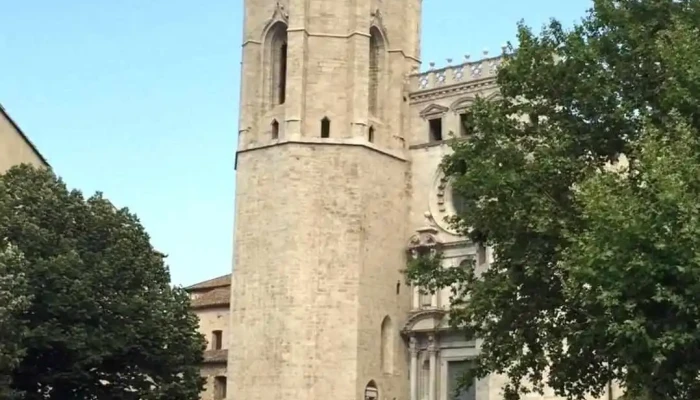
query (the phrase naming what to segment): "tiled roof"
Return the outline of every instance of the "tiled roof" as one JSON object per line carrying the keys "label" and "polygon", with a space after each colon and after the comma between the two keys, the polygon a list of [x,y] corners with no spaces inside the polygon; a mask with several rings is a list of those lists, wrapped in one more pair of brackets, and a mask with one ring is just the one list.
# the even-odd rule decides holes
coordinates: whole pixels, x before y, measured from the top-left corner
{"label": "tiled roof", "polygon": [[194,297],[191,301],[191,308],[202,308],[218,306],[228,306],[230,303],[230,286],[229,286],[212,289],[207,291],[198,291],[193,293]]}
{"label": "tiled roof", "polygon": [[221,349],[219,350],[208,350],[204,351],[204,363],[226,363],[228,356],[228,349]]}
{"label": "tiled roof", "polygon": [[203,289],[208,289],[226,286],[230,286],[231,282],[231,273],[226,275],[222,276],[211,279],[189,286],[185,288],[187,291],[197,291]]}

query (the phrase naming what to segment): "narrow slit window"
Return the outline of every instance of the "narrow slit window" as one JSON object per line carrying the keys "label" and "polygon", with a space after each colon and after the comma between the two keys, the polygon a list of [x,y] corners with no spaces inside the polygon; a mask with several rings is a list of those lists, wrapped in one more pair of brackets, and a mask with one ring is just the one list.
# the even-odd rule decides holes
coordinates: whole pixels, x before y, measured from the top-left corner
{"label": "narrow slit window", "polygon": [[272,139],[278,139],[279,137],[279,123],[277,120],[273,120],[272,124],[271,125],[271,133]]}
{"label": "narrow slit window", "polygon": [[287,44],[287,26],[281,22],[276,22],[270,30],[269,36],[266,40],[266,46],[269,48],[267,57],[269,57],[269,68],[266,73],[266,85],[269,85],[269,102],[271,107],[277,106],[285,103],[286,94],[287,54],[288,45]]}
{"label": "narrow slit window", "polygon": [[368,141],[370,142],[374,142],[375,131],[374,127],[370,126],[368,132]]}
{"label": "narrow slit window", "polygon": [[370,115],[377,115],[378,111],[378,103],[380,56],[381,49],[382,45],[379,33],[377,29],[373,27],[370,31],[369,62],[369,107]]}
{"label": "narrow slit window", "polygon": [[443,129],[442,124],[442,118],[440,117],[438,118],[434,118],[429,120],[429,136],[430,142],[435,142],[443,140],[442,129]]}
{"label": "narrow slit window", "polygon": [[321,121],[321,138],[329,138],[330,136],[330,126],[331,120],[326,117],[324,117]]}
{"label": "narrow slit window", "polygon": [[278,101],[279,104],[284,104],[286,96],[286,85],[287,63],[287,43],[281,45],[279,52],[280,52],[279,57],[280,59],[278,75],[279,73]]}

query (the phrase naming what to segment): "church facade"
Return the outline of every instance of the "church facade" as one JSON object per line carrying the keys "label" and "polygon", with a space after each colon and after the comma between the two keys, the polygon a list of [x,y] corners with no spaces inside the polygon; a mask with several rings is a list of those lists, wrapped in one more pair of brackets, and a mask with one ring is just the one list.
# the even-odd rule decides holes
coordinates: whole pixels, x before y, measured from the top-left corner
{"label": "church facade", "polygon": [[[230,319],[222,329],[227,339],[226,391],[211,398],[258,400],[324,399],[451,400],[458,379],[478,352],[479,343],[448,329],[449,290],[426,296],[416,287],[407,286],[402,272],[409,258],[424,250],[439,247],[444,255],[444,268],[464,268],[467,260],[474,259],[478,269],[488,268],[492,253],[458,235],[445,220],[459,210],[460,202],[438,165],[450,150],[449,141],[467,136],[464,114],[478,95],[489,99],[499,95],[494,78],[501,58],[484,54],[420,72],[421,0],[245,0],[238,149],[233,272],[230,282]],[[477,382],[458,399],[493,400],[502,398],[502,377],[492,376]],[[207,323],[202,325],[204,336],[211,337]]]}

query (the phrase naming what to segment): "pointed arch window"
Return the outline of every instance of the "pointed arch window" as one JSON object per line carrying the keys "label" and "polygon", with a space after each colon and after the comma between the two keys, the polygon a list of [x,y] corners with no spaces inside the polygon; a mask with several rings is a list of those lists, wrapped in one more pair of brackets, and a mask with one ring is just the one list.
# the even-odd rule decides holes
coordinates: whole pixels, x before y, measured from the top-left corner
{"label": "pointed arch window", "polygon": [[287,44],[285,39],[285,43],[281,45],[278,51],[278,62],[277,71],[278,75],[277,90],[277,104],[284,104],[286,96],[286,86],[287,64]]}
{"label": "pointed arch window", "polygon": [[365,386],[364,400],[379,400],[379,394],[377,386],[373,379]]}
{"label": "pointed arch window", "polygon": [[274,119],[271,124],[271,133],[272,139],[278,139],[279,137],[279,122],[275,119]]}
{"label": "pointed arch window", "polygon": [[321,121],[321,138],[329,138],[330,136],[330,127],[331,122],[329,118],[328,117],[324,117]]}
{"label": "pointed arch window", "polygon": [[380,30],[374,26],[370,28],[369,49],[369,113],[373,116],[377,116],[379,111],[380,101],[380,80],[384,49],[384,42]]}
{"label": "pointed arch window", "polygon": [[269,70],[269,77],[268,81],[270,93],[270,102],[272,106],[284,104],[286,99],[287,57],[287,50],[288,46],[287,33],[287,26],[283,21],[278,21],[269,30],[267,44],[268,48]]}

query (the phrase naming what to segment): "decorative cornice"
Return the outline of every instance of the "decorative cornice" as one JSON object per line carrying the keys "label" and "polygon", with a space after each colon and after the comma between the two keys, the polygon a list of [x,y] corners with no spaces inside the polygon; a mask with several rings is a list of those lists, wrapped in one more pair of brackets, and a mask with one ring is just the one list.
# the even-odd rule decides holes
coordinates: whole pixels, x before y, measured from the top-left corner
{"label": "decorative cornice", "polygon": [[487,78],[481,80],[468,82],[431,89],[415,91],[410,93],[409,96],[413,104],[419,104],[425,102],[432,101],[436,99],[488,89],[497,87],[496,82],[494,78]]}
{"label": "decorative cornice", "polygon": [[460,98],[451,104],[450,108],[453,112],[457,113],[462,112],[468,108],[475,101],[475,97],[470,96],[466,96],[461,98]]}
{"label": "decorative cornice", "polygon": [[217,308],[227,309],[228,310],[230,306],[230,302],[228,301],[220,301],[216,302],[204,303],[200,304],[193,301],[190,307],[193,310],[216,309]]}
{"label": "decorative cornice", "polygon": [[441,248],[442,243],[437,238],[438,229],[433,226],[427,226],[416,229],[415,234],[409,239],[407,250],[415,259],[420,253],[433,252]]}
{"label": "decorative cornice", "polygon": [[[404,162],[408,161],[405,155],[402,151],[375,146],[371,143],[366,142],[364,138],[327,138],[305,137],[293,139],[287,139],[283,138],[273,142],[261,144],[250,144],[244,147],[240,147],[236,153],[236,157],[242,153],[250,152],[276,146],[300,144],[307,145],[336,146],[347,146],[362,147],[375,152],[380,153],[392,158]],[[251,128],[246,128],[244,131]]]}
{"label": "decorative cornice", "polygon": [[470,240],[468,239],[462,239],[464,240],[460,240],[448,242],[443,242],[442,244],[442,248],[444,249],[461,248],[473,245],[475,244]]}
{"label": "decorative cornice", "polygon": [[228,349],[221,349],[219,350],[206,350],[203,354],[204,358],[203,362],[206,364],[216,364],[227,363],[228,357]]}
{"label": "decorative cornice", "polygon": [[418,321],[429,318],[433,318],[436,320],[441,321],[447,313],[447,311],[443,309],[439,308],[432,308],[418,311],[411,314],[405,323],[402,329],[402,333],[407,336],[413,335],[412,329]]}
{"label": "decorative cornice", "polygon": [[431,104],[422,110],[419,114],[423,119],[433,116],[437,116],[445,114],[449,109],[449,108],[436,104]]}
{"label": "decorative cornice", "polygon": [[492,93],[484,99],[488,100],[486,101],[491,101],[502,98],[501,94],[499,92],[495,92],[493,93]]}

